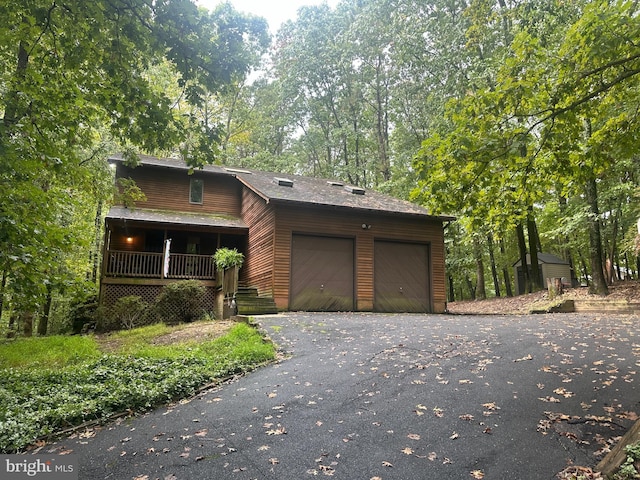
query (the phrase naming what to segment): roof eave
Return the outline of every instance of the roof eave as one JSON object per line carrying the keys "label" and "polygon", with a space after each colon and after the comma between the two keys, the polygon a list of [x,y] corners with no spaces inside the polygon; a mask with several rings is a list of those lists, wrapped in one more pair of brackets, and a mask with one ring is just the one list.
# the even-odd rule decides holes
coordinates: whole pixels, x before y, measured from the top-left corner
{"label": "roof eave", "polygon": [[308,202],[287,199],[275,198],[271,198],[261,195],[268,203],[288,205],[305,206],[310,207],[335,209],[364,212],[368,213],[401,216],[417,218],[424,218],[433,221],[438,221],[442,222],[455,221],[457,217],[432,215],[427,213],[411,212],[405,212],[394,210],[385,210],[347,205],[341,205],[324,203]]}

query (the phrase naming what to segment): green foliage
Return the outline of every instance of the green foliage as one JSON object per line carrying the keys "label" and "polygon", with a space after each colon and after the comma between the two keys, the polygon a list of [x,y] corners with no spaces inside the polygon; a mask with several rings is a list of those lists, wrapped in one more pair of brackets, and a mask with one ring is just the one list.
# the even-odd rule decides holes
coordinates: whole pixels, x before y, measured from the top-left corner
{"label": "green foliage", "polygon": [[619,469],[613,476],[613,480],[631,480],[640,478],[640,473],[636,467],[637,462],[640,461],[640,442],[639,442],[625,446],[625,451],[627,455],[625,462],[621,465]]}
{"label": "green foliage", "polygon": [[[269,41],[265,21],[240,14],[227,3],[210,12],[197,7],[193,1],[173,0],[158,2],[135,0],[126,2],[70,0],[64,3],[36,0],[28,2],[2,2],[0,8],[0,159],[0,272],[10,278],[5,292],[15,313],[36,313],[47,305],[49,295],[65,295],[65,286],[81,278],[94,278],[100,249],[102,207],[112,194],[112,174],[104,158],[117,150],[181,151],[192,166],[213,161],[219,135],[218,118],[202,118],[190,109],[202,106],[206,96],[221,92],[233,80],[244,76]],[[140,199],[139,191],[125,184],[126,204]]]}
{"label": "green foliage", "polygon": [[117,324],[123,328],[130,329],[137,327],[142,326],[145,316],[148,313],[149,305],[143,301],[141,297],[132,295],[118,298],[118,299],[113,306],[110,313]]}
{"label": "green foliage", "polygon": [[117,179],[117,189],[114,198],[114,203],[121,204],[128,208],[134,207],[137,202],[142,202],[146,201],[146,196],[144,193],[131,178],[122,178]]}
{"label": "green foliage", "polygon": [[222,270],[234,267],[240,268],[244,262],[244,254],[236,250],[238,249],[231,249],[223,247],[216,250],[213,256],[214,261],[216,265],[217,269]]}
{"label": "green foliage", "polygon": [[204,314],[204,308],[203,308],[206,292],[204,285],[199,280],[183,280],[170,283],[163,287],[162,291],[156,300],[155,309],[162,321],[170,325],[174,325],[183,322],[191,322],[196,320]]}
{"label": "green foliage", "polygon": [[525,221],[532,208],[562,202],[567,205],[541,235],[565,246],[563,256],[571,247],[576,258],[583,256],[591,262],[589,275],[600,285],[604,283],[597,258],[606,256],[610,262],[620,264],[618,241],[629,229],[630,192],[638,183],[637,161],[635,147],[638,122],[637,110],[640,100],[637,94],[640,69],[637,44],[631,40],[640,32],[636,2],[547,2],[523,1],[499,6],[494,2],[475,2],[465,12],[468,42],[465,49],[469,60],[464,74],[472,81],[461,89],[450,90],[443,122],[424,141],[414,164],[419,176],[419,184],[412,197],[437,212],[452,213],[468,218],[471,233],[489,230],[498,235]]}
{"label": "green foliage", "polygon": [[[22,449],[38,438],[89,420],[107,419],[110,415],[128,410],[143,411],[175,399],[192,395],[199,387],[215,379],[250,369],[274,358],[274,347],[263,340],[257,331],[245,324],[238,324],[225,336],[202,343],[168,347],[150,345],[153,336],[167,327],[147,327],[139,334],[135,329],[122,335],[138,339],[124,347],[125,354],[116,352],[96,358],[95,353],[65,359],[57,368],[44,368],[38,364],[24,365],[0,370],[0,452],[10,452]],[[89,337],[60,337],[60,350],[76,346],[71,341],[80,338],[95,345],[95,341]],[[26,339],[22,347],[23,351],[39,339]],[[4,358],[8,345],[2,345],[0,358]],[[41,363],[48,363],[44,355]]]}
{"label": "green foliage", "polygon": [[81,295],[74,299],[72,299],[70,303],[69,316],[72,327],[72,332],[76,334],[81,333],[85,325],[99,323],[100,317],[98,314],[98,296],[94,294],[86,296]]}

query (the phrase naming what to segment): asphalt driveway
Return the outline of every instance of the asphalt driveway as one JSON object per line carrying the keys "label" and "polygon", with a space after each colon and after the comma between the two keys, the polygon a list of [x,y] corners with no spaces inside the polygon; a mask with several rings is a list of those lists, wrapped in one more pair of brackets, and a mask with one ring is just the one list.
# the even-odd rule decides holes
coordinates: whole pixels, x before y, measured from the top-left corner
{"label": "asphalt driveway", "polygon": [[52,446],[52,450],[78,454],[81,480],[296,479],[327,476],[343,479],[551,479],[569,464],[595,466],[610,443],[632,425],[640,411],[637,372],[640,367],[640,323],[637,317],[569,314],[526,316],[476,316],[290,313],[257,318],[259,324],[284,351],[282,360],[185,402],[96,430],[83,431]]}

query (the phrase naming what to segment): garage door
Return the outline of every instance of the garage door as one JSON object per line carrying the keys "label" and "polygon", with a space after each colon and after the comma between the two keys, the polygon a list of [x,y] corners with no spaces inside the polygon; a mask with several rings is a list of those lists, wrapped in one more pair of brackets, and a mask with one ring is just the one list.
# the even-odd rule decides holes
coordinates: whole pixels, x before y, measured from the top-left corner
{"label": "garage door", "polygon": [[429,246],[424,244],[404,243],[385,241],[376,241],[374,249],[374,310],[381,312],[431,312],[430,300]]}
{"label": "garage door", "polygon": [[352,311],[354,307],[354,240],[347,238],[338,238],[302,235],[293,235],[292,240],[291,291],[290,310],[317,311]]}

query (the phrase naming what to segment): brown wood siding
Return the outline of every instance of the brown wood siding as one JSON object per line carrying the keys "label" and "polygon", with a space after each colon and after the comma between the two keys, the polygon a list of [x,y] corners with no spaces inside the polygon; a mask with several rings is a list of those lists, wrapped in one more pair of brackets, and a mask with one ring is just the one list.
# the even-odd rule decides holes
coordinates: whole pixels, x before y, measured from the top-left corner
{"label": "brown wood siding", "polygon": [[249,227],[248,240],[248,248],[244,266],[241,270],[241,280],[249,285],[257,288],[260,295],[273,296],[274,272],[273,266],[274,258],[274,236],[275,218],[274,211],[267,205],[266,201],[245,187],[242,194],[242,218]]}
{"label": "brown wood siding", "polygon": [[274,270],[274,297],[279,308],[288,308],[290,303],[291,238],[293,233],[301,233],[355,238],[356,252],[356,310],[369,311],[373,309],[374,290],[373,267],[374,239],[407,241],[430,244],[433,312],[444,312],[446,305],[444,246],[443,229],[440,221],[429,221],[422,217],[395,216],[358,212],[351,212],[339,209],[319,208],[280,204],[274,207],[276,227],[275,235]]}
{"label": "brown wood siding", "polygon": [[[227,214],[239,218],[241,209],[241,185],[234,177],[222,175],[208,174],[197,170],[191,175],[182,170],[176,170],[146,166],[131,168],[118,164],[116,173],[117,177],[131,178],[144,193],[147,199],[143,202],[137,202],[137,207],[142,208],[201,213],[210,213]],[[203,204],[193,204],[189,202],[190,178],[198,178],[204,181]]]}

